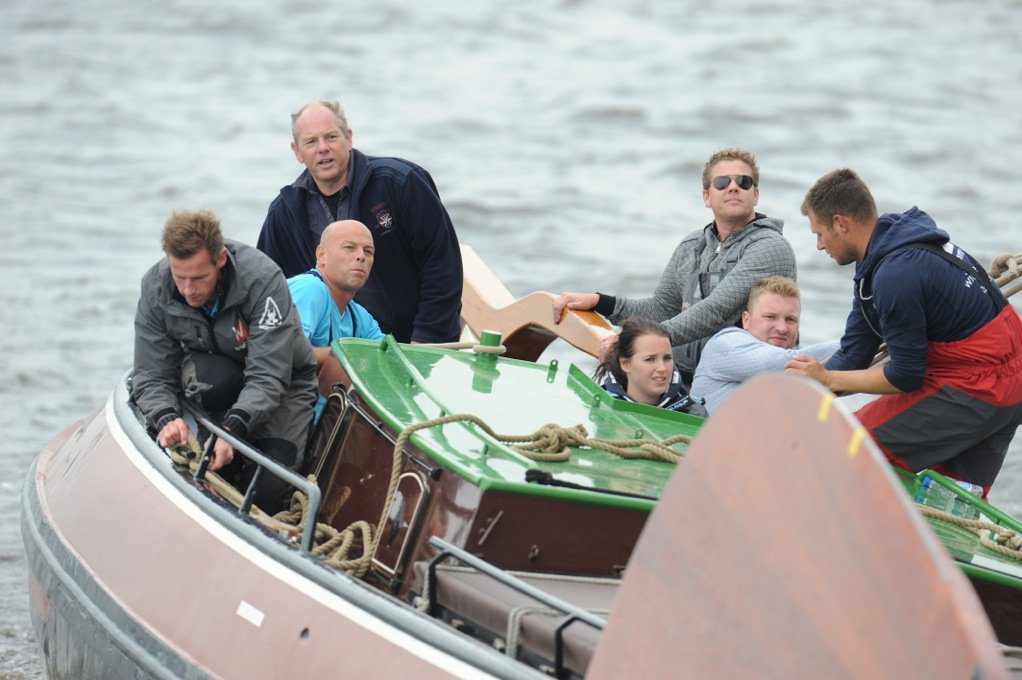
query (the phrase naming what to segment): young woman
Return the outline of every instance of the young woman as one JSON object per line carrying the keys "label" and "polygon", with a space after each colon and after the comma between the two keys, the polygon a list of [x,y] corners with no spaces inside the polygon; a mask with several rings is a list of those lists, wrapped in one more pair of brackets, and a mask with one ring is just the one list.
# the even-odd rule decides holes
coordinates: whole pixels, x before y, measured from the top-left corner
{"label": "young woman", "polygon": [[633,317],[622,322],[620,335],[617,342],[606,354],[594,373],[594,380],[603,380],[602,388],[617,398],[705,417],[706,412],[701,403],[690,396],[682,384],[680,373],[674,363],[669,336],[659,325],[645,318]]}

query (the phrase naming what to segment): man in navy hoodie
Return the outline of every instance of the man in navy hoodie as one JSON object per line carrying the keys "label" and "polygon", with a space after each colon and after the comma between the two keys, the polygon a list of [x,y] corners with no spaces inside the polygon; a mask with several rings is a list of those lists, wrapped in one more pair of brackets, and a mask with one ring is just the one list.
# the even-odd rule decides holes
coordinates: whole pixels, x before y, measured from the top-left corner
{"label": "man in navy hoodie", "polygon": [[355,219],[370,227],[376,247],[375,264],[369,279],[355,298],[379,323],[382,330],[405,342],[440,342],[456,340],[460,333],[462,266],[458,241],[452,223],[427,170],[399,158],[370,157],[352,148],[352,134],[340,105],[334,101],[319,101],[304,105],[292,115],[292,152],[305,169],[293,184],[284,187],[270,206],[256,245],[278,264],[288,278],[316,267],[315,251],[324,228],[335,221]]}
{"label": "man in navy hoodie", "polygon": [[[857,392],[883,395],[855,413],[894,465],[913,471],[931,468],[946,475],[984,487],[984,498],[996,478],[1022,415],[1022,321],[975,259],[949,242],[949,234],[937,228],[931,217],[915,207],[901,214],[886,214],[878,218],[875,203],[865,183],[851,169],[838,169],[820,178],[807,194],[801,209],[817,239],[817,246],[841,265],[855,262],[854,301],[839,350],[824,366],[808,356],[790,361],[787,370],[816,379],[834,392]],[[888,346],[890,363],[869,367],[882,341]]]}

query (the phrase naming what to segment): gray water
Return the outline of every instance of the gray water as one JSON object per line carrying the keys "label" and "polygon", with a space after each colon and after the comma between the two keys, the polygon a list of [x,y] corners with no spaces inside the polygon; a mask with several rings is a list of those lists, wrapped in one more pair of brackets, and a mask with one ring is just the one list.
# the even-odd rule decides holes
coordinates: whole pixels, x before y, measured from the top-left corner
{"label": "gray water", "polygon": [[[882,212],[920,205],[982,262],[1003,251],[1021,252],[1022,57],[1017,46],[1022,14],[1020,0],[860,2],[596,0],[453,3],[382,1],[348,3],[190,0],[92,1],[5,0],[0,7],[0,347],[0,529],[0,678],[43,678],[27,613],[24,558],[17,522],[20,490],[29,464],[49,435],[95,409],[131,362],[132,322],[140,274],[159,257],[158,230],[172,208],[210,208],[221,214],[227,235],[253,243],[270,199],[301,169],[289,151],[289,111],[309,98],[339,98],[347,108],[357,147],[371,154],[406,156],[431,170],[464,242],[473,246],[513,292],[579,290],[648,294],[679,237],[710,220],[699,191],[700,165],[716,149],[737,144],[758,154],[762,175],[760,211],[788,220],[787,233],[796,249],[804,295],[803,342],[837,338],[850,302],[850,272],[818,253],[798,209],[805,191],[820,174],[843,164],[857,169],[873,188]],[[1018,436],[992,500],[1022,516],[1022,440]]]}

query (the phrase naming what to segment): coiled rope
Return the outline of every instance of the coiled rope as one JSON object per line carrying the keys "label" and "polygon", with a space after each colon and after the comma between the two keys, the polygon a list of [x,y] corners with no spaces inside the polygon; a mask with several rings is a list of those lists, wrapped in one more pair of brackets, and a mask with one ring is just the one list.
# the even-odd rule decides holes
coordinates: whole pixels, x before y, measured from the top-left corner
{"label": "coiled rope", "polygon": [[988,272],[996,285],[1002,287],[1007,283],[1016,279],[1022,276],[1022,253],[1017,254],[1003,253],[994,257]]}
{"label": "coiled rope", "polygon": [[[169,449],[170,458],[174,463],[188,468],[193,475],[197,469],[203,452],[202,448],[194,434],[190,434],[187,441]],[[207,483],[223,498],[239,509],[244,499],[243,494],[235,487],[214,471],[206,470],[203,480]],[[266,527],[271,530],[283,533],[291,537],[296,537],[300,535],[300,531],[295,531],[295,527],[277,520],[253,504],[250,509],[250,515]]]}
{"label": "coiled rope", "polygon": [[680,460],[681,454],[669,447],[677,443],[691,443],[692,437],[683,434],[675,435],[661,441],[647,438],[617,439],[590,438],[585,428],[580,424],[570,428],[565,428],[555,424],[546,424],[530,435],[514,435],[498,434],[480,418],[471,414],[452,414],[414,424],[405,429],[398,438],[406,438],[418,430],[460,421],[473,423],[491,437],[510,446],[516,452],[536,462],[562,462],[568,460],[570,455],[569,447],[600,449],[626,459],[644,459],[675,463]]}
{"label": "coiled rope", "polygon": [[919,504],[920,508],[925,516],[938,519],[942,521],[972,530],[977,534],[983,546],[1006,557],[1017,560],[1022,562],[1022,536],[1011,529],[985,520],[960,517],[930,506]]}
{"label": "coiled rope", "polygon": [[[568,447],[587,447],[603,450],[625,458],[677,463],[682,455],[668,447],[679,442],[691,443],[691,437],[687,435],[676,435],[661,441],[649,439],[621,439],[607,440],[590,438],[582,424],[568,429],[549,423],[530,435],[503,435],[495,433],[483,420],[473,414],[451,414],[412,424],[401,431],[396,439],[393,451],[391,476],[380,518],[374,527],[364,520],[357,521],[340,531],[324,523],[316,523],[313,554],[322,557],[330,565],[358,577],[363,576],[369,569],[392,505],[401,472],[402,452],[411,435],[418,431],[455,422],[470,422],[501,443],[514,444],[511,448],[529,459],[544,462],[567,460],[570,454]],[[295,490],[289,509],[273,515],[273,520],[294,528],[295,536],[303,529],[307,520],[307,499],[304,493]],[[359,548],[362,554],[357,557],[350,556]]]}

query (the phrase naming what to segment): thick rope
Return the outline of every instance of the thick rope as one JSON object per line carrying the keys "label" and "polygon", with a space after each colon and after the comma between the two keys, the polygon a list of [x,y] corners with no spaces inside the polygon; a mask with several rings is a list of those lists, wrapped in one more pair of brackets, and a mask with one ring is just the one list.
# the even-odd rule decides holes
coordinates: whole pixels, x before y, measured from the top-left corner
{"label": "thick rope", "polygon": [[918,504],[924,515],[974,531],[978,536],[983,546],[1006,557],[1017,560],[1022,562],[1022,536],[1008,528],[985,520],[959,517],[933,507]]}
{"label": "thick rope", "polygon": [[[504,654],[512,658],[517,658],[518,649],[520,645],[520,638],[522,631],[522,620],[529,615],[540,615],[550,617],[564,617],[565,613],[543,605],[524,605],[510,609],[505,635],[506,637]],[[610,614],[610,610],[600,609],[587,609],[586,611],[595,615],[605,617]]]}
{"label": "thick rope", "polygon": [[628,459],[647,459],[675,463],[681,458],[681,454],[669,447],[674,443],[691,443],[691,437],[683,434],[675,435],[661,441],[643,438],[606,440],[590,437],[582,425],[566,428],[553,424],[544,425],[530,435],[506,435],[497,433],[479,417],[471,414],[454,414],[436,418],[409,426],[402,434],[407,432],[409,436],[417,430],[460,421],[472,423],[496,440],[509,445],[513,450],[530,459],[540,462],[560,462],[568,460],[570,454],[569,447],[585,447],[602,450]]}
{"label": "thick rope", "polygon": [[[368,522],[360,520],[352,523],[342,531],[324,523],[317,522],[314,534],[312,555],[323,557],[325,564],[359,577],[365,574],[371,563],[372,553],[364,548],[371,544],[372,528]],[[278,513],[273,517],[280,521],[295,525],[298,530],[304,529],[308,515],[308,498],[303,492],[297,491],[293,495],[289,509]],[[361,549],[361,556],[353,558],[349,555],[356,549]]]}
{"label": "thick rope", "polygon": [[998,287],[1002,287],[1007,283],[1016,279],[1022,276],[1022,253],[1013,255],[1009,253],[1003,253],[994,257],[988,272]]}
{"label": "thick rope", "polygon": [[[366,521],[356,521],[341,531],[325,523],[318,522],[314,531],[312,555],[323,557],[325,563],[340,570],[346,571],[358,577],[363,576],[370,566],[372,551],[362,550],[362,556],[351,559],[350,554],[355,550],[371,544],[372,527]],[[302,534],[306,523],[308,499],[304,492],[294,491],[289,509],[270,516],[253,504],[249,514],[269,530],[286,533],[290,538],[296,538]],[[188,442],[170,451],[171,459],[177,464],[188,467],[193,474],[197,468],[203,451],[195,437],[191,436]],[[220,495],[235,506],[240,508],[244,495],[215,472],[207,471],[204,478]]]}
{"label": "thick rope", "polygon": [[[187,441],[168,450],[171,460],[176,464],[188,468],[193,476],[199,465],[202,454],[202,447],[192,433]],[[240,508],[245,496],[235,487],[214,471],[207,470],[204,479],[220,496],[232,504],[235,508]],[[250,507],[249,515],[271,531],[283,532],[291,536],[297,536],[301,532],[295,532],[294,527],[286,523],[282,523],[269,515],[254,504]]]}
{"label": "thick rope", "polygon": [[[588,437],[585,428],[580,425],[568,429],[549,424],[544,426],[531,435],[499,435],[478,417],[471,414],[451,414],[413,424],[402,430],[395,441],[392,459],[392,471],[384,505],[375,528],[365,521],[357,521],[340,531],[324,523],[317,523],[314,539],[313,555],[322,556],[328,564],[358,577],[363,576],[369,569],[388,517],[400,476],[402,452],[411,435],[420,430],[460,421],[473,423],[495,439],[505,443],[521,443],[511,448],[528,458],[539,461],[562,461],[568,459],[570,446],[598,448],[626,458],[643,458],[675,463],[680,459],[680,454],[668,447],[673,443],[692,441],[688,435],[676,435],[662,441],[643,439],[600,440]],[[272,518],[301,532],[307,520],[307,499],[304,493],[295,490],[289,510],[277,514]],[[361,556],[352,558],[349,553],[361,547]]]}

